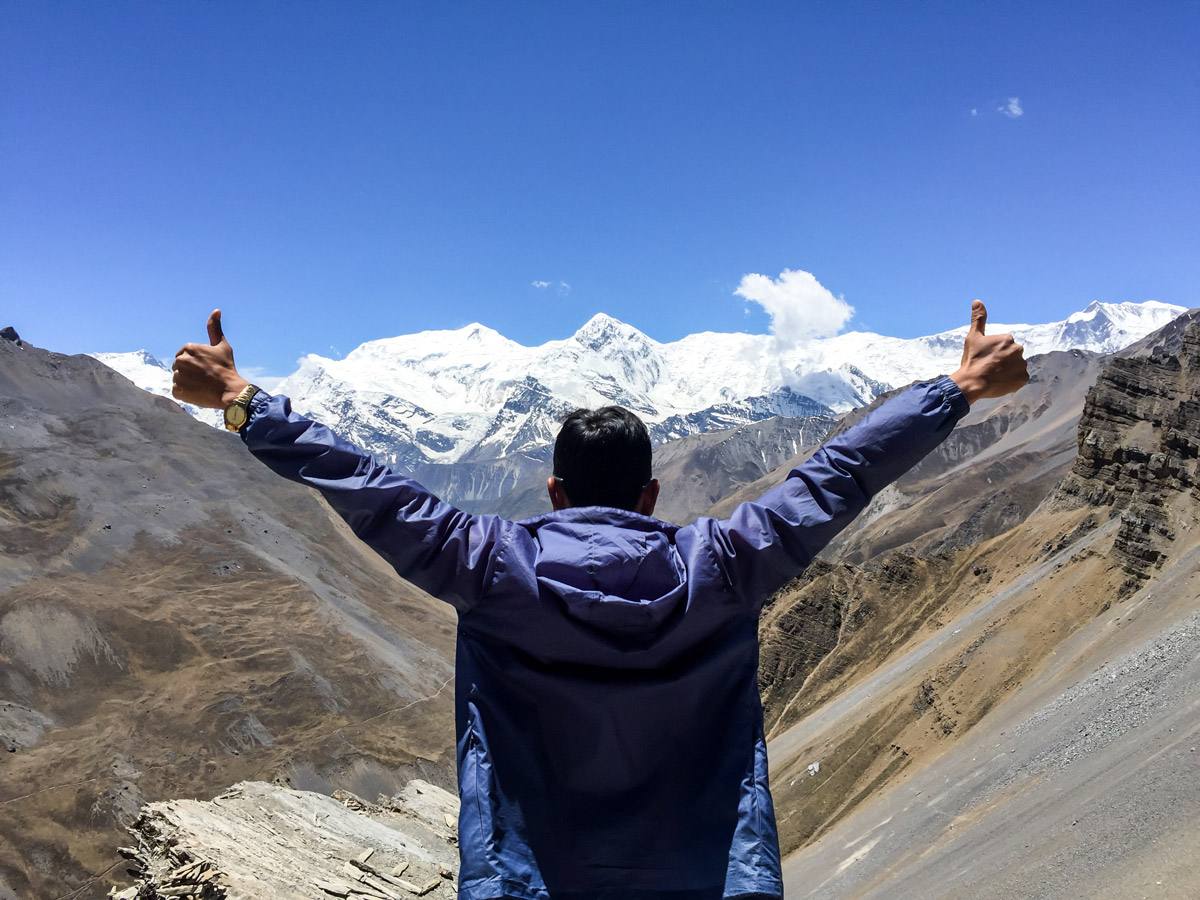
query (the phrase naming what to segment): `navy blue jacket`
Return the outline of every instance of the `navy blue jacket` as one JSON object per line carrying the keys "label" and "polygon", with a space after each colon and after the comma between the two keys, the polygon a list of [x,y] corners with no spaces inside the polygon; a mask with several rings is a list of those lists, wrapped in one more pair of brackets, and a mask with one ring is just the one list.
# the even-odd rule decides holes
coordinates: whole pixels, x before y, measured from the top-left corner
{"label": "navy blue jacket", "polygon": [[700,900],[747,895],[781,897],[782,881],[757,682],[757,621],[763,600],[797,574],[880,490],[934,449],[967,411],[966,399],[946,377],[906,391],[827,444],[756,502],[741,504],[725,522],[705,517],[683,528],[632,512],[602,507],[571,508],[520,522],[459,511],[315,423],[291,413],[288,398],[258,394],[242,434],[250,450],[277,473],[317,488],[361,537],[405,578],[458,609],[456,700],[461,900],[509,897],[524,900]]}

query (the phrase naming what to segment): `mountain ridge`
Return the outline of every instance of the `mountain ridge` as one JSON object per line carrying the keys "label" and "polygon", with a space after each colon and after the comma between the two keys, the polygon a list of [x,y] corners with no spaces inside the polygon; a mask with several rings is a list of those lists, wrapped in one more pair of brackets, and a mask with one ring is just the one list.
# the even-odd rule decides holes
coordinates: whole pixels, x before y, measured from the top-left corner
{"label": "mountain ridge", "polygon": [[[889,389],[957,367],[966,326],[920,338],[902,339],[856,331],[792,346],[772,335],[702,332],[663,344],[607,314],[598,313],[569,337],[528,348],[477,322],[454,330],[429,331],[365,342],[339,361],[310,354],[276,389],[291,397],[295,410],[325,423],[400,472],[424,478],[448,500],[476,512],[495,508],[505,493],[544,464],[559,422],[574,408],[615,404],[631,409],[646,421],[654,443],[736,427],[773,416],[826,417],[867,405]],[[1060,322],[1038,325],[992,325],[992,332],[1012,331],[1025,346],[1027,355],[1070,349],[1107,353],[1140,339],[1184,311],[1163,302],[1096,303]],[[98,354],[137,383],[144,379],[156,393],[164,393],[162,369],[130,355]],[[470,475],[440,469],[461,463],[471,463]]]}

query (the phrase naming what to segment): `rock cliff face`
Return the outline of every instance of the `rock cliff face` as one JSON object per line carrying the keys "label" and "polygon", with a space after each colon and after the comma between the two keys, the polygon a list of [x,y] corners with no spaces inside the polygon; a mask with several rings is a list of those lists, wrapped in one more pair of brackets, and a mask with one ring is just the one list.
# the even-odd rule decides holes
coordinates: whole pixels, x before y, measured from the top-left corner
{"label": "rock cliff face", "polygon": [[1110,508],[1121,517],[1112,552],[1129,577],[1122,592],[1134,591],[1165,561],[1180,526],[1190,528],[1194,521],[1191,509],[1177,509],[1182,498],[1200,499],[1200,321],[1188,321],[1157,343],[1150,355],[1112,359],[1087,395],[1078,430],[1078,454],[1072,468],[1053,498],[1060,507],[1078,503]]}

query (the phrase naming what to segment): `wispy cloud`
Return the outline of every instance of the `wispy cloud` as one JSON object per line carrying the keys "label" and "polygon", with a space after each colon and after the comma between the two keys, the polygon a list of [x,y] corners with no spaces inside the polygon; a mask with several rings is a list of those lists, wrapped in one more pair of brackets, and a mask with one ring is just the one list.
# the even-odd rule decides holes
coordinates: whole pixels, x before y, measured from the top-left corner
{"label": "wispy cloud", "polygon": [[532,285],[535,289],[544,290],[553,287],[558,295],[565,297],[571,292],[571,285],[564,280],[557,281],[557,284],[549,281],[539,280],[533,280]]}
{"label": "wispy cloud", "polygon": [[241,374],[248,380],[269,392],[274,391],[287,376],[270,374],[264,366],[251,365],[239,367]]}
{"label": "wispy cloud", "polygon": [[1010,118],[1017,118],[1022,116],[1024,112],[1018,97],[1009,97],[1003,104],[997,107],[997,111],[1003,115]]}
{"label": "wispy cloud", "polygon": [[759,305],[771,318],[770,328],[778,350],[786,350],[815,338],[835,335],[854,315],[854,308],[821,285],[811,273],[805,271],[785,269],[776,280],[761,274],[746,274],[741,280],[735,294]]}
{"label": "wispy cloud", "polygon": [[978,111],[975,107],[970,110],[970,114],[973,118],[974,117],[978,116]]}

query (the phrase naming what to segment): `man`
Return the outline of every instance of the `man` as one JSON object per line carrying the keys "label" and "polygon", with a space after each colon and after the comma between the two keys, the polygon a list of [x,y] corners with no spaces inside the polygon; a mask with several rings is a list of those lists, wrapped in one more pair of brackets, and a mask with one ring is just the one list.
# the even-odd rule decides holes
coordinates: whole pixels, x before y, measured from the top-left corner
{"label": "man", "polygon": [[781,897],[782,879],[757,686],[757,618],[764,599],[797,574],[878,492],[942,441],[975,399],[1009,394],[1028,381],[1022,350],[1010,335],[986,336],[984,304],[975,301],[960,368],[953,375],[912,387],[827,444],[757,502],[741,504],[727,521],[703,519],[681,528],[651,518],[660,486],[650,475],[650,440],[638,417],[616,407],[569,416],[557,440],[548,488],[553,512],[520,523],[458,511],[315,423],[291,413],[288,398],[264,394],[238,375],[216,310],[208,322],[209,345],[187,344],[176,357],[174,393],[180,400],[220,409],[254,455],[283,476],[313,486],[400,575],[457,608],[456,708],[461,900],[695,900]]}

